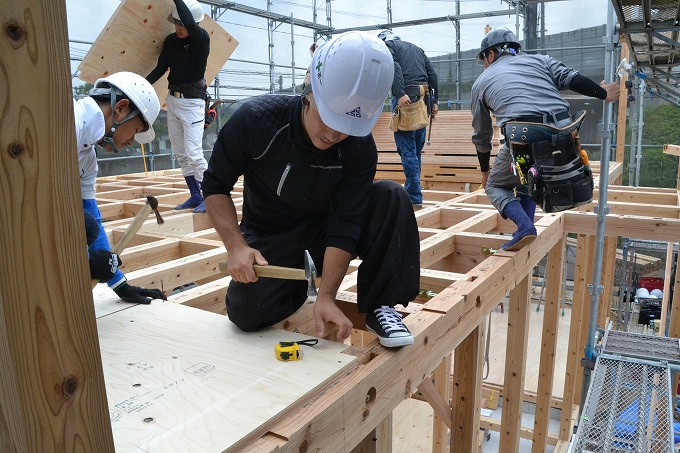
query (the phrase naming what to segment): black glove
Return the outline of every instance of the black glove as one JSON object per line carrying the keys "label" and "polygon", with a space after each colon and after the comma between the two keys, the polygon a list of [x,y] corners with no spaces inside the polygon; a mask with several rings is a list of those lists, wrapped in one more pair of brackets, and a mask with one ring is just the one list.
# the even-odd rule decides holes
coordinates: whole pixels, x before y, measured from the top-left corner
{"label": "black glove", "polygon": [[131,303],[150,304],[153,299],[167,300],[167,299],[164,293],[158,289],[150,289],[129,285],[126,281],[123,284],[114,289],[115,292],[123,301]]}
{"label": "black glove", "polygon": [[90,252],[89,261],[91,276],[91,278],[104,282],[110,280],[116,273],[118,269],[122,264],[122,260],[118,255],[107,250],[96,250]]}

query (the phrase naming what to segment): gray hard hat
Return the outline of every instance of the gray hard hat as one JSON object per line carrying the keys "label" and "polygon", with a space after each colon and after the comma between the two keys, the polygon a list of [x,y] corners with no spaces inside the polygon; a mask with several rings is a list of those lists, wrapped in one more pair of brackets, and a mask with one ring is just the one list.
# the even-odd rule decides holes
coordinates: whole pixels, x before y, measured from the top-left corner
{"label": "gray hard hat", "polygon": [[480,61],[484,58],[486,51],[493,48],[498,48],[504,50],[508,48],[512,48],[517,52],[522,48],[514,33],[505,28],[501,29],[496,29],[489,32],[484,36],[481,42],[481,50],[477,56],[477,60]]}

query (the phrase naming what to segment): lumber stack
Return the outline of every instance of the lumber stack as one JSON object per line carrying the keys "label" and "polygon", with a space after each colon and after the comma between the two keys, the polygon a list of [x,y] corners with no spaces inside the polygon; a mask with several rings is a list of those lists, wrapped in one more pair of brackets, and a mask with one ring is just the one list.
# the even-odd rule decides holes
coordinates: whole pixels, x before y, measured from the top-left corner
{"label": "lumber stack", "polygon": [[[474,189],[482,181],[475,147],[471,141],[472,131],[472,115],[470,111],[443,110],[439,112],[434,120],[429,145],[425,145],[422,155],[421,183],[425,189],[440,190],[462,190],[469,191],[472,184]],[[376,179],[388,179],[400,182],[404,181],[401,161],[396,149],[393,133],[389,128],[391,112],[383,112],[372,132],[378,149],[378,170]],[[500,131],[496,126],[492,143],[491,164],[500,149]]]}

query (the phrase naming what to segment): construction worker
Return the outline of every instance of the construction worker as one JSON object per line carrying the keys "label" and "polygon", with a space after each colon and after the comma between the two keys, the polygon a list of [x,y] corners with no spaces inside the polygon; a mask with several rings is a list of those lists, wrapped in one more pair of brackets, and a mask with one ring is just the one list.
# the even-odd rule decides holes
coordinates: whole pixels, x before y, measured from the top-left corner
{"label": "construction worker", "polygon": [[156,66],[146,78],[153,85],[169,68],[168,83],[169,94],[166,99],[168,131],[172,149],[179,163],[191,196],[175,209],[186,209],[193,208],[193,212],[206,212],[200,188],[207,162],[203,154],[202,139],[204,130],[207,89],[205,74],[210,48],[210,37],[207,31],[198,25],[204,16],[201,6],[196,0],[174,0],[175,9],[167,19],[175,25],[175,32],[166,37]]}
{"label": "construction worker", "polygon": [[[416,102],[421,98],[421,85],[425,94],[423,98],[425,106],[429,106],[428,113],[434,119],[438,110],[437,98],[438,94],[438,78],[430,61],[422,49],[411,43],[402,40],[390,30],[386,29],[379,32],[378,37],[385,42],[393,57],[395,70],[391,91],[393,97],[392,102],[392,110]],[[415,129],[409,126],[408,130],[397,130],[393,132],[398,154],[401,158],[404,173],[406,178],[404,186],[414,206],[421,206],[423,199],[420,179],[421,175],[421,156],[426,138],[426,126]]]}
{"label": "construction worker", "polygon": [[[129,72],[118,72],[97,80],[88,97],[74,101],[74,114],[83,206],[86,211],[93,215],[97,225],[92,224],[91,216],[85,216],[92,276],[98,279],[103,279],[113,274],[107,281],[108,286],[125,302],[148,304],[153,299],[166,299],[161,290],[136,287],[128,284],[124,274],[118,269],[117,254],[96,253],[101,250],[110,251],[110,246],[101,221],[101,215],[95,199],[96,191],[96,180],[98,169],[95,144],[110,152],[115,152],[132,144],[135,140],[140,143],[147,143],[153,140],[154,136],[152,125],[159,113],[160,104],[153,88],[142,76]],[[98,273],[95,269],[103,269],[107,263],[111,266],[109,274],[105,271]],[[102,260],[93,268],[93,256]]]}
{"label": "construction worker", "polygon": [[[354,256],[362,258],[357,280],[358,310],[366,313],[366,327],[380,336],[380,342],[388,348],[411,344],[414,338],[394,308],[396,304],[407,305],[419,291],[419,240],[417,226],[409,197],[401,185],[390,181],[375,182],[377,151],[371,132],[380,114],[393,78],[393,59],[383,42],[368,33],[354,31],[344,33],[321,45],[314,51],[310,77],[301,96],[266,95],[253,98],[242,105],[220,131],[205,176],[203,188],[208,213],[228,252],[228,271],[232,278],[226,297],[227,315],[243,331],[257,331],[291,316],[306,301],[308,284],[304,281],[257,278],[253,265],[274,265],[301,268],[304,263],[304,251],[308,250],[323,278],[313,310],[318,335],[323,338],[328,332],[325,323],[337,325],[337,337],[344,341],[350,334],[353,324],[336,305],[335,296]],[[240,228],[231,195],[234,185],[242,174],[244,178],[244,200]]]}
{"label": "construction worker", "polygon": [[619,98],[619,87],[617,83],[598,84],[549,56],[536,54],[520,54],[521,47],[514,34],[506,29],[495,29],[484,35],[477,59],[486,68],[473,85],[471,95],[471,109],[473,116],[473,130],[472,141],[475,145],[482,174],[482,183],[491,202],[504,218],[510,219],[518,226],[511,240],[500,246],[504,250],[517,250],[533,240],[538,235],[533,221],[537,203],[530,197],[528,185],[520,182],[513,156],[507,142],[511,138],[504,132],[506,141],[499,151],[491,171],[489,166],[493,127],[490,113],[494,114],[502,132],[507,122],[528,122],[563,128],[573,123],[568,104],[560,94],[560,90],[569,89],[578,93],[610,102]]}

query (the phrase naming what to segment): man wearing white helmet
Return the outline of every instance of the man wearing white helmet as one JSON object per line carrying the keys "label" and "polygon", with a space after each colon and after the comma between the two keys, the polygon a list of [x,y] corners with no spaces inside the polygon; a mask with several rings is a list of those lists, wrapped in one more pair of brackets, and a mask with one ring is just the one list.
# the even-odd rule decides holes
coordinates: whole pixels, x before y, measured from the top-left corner
{"label": "man wearing white helmet", "polygon": [[[328,333],[326,322],[336,325],[339,339],[348,338],[353,324],[335,304],[335,296],[354,256],[363,259],[358,271],[358,311],[366,314],[366,326],[378,334],[383,345],[391,348],[412,344],[413,337],[394,308],[396,304],[407,305],[419,291],[419,240],[416,222],[408,195],[400,185],[390,181],[374,182],[377,162],[377,151],[371,132],[382,110],[393,76],[392,58],[384,43],[365,32],[347,32],[318,47],[313,56],[310,79],[301,96],[267,95],[254,98],[243,104],[220,131],[205,176],[203,187],[207,211],[228,252],[228,269],[232,278],[226,299],[228,317],[243,331],[255,331],[272,325],[292,315],[307,299],[307,282],[264,278],[257,279],[253,264],[303,268],[305,249],[309,252],[323,278],[314,307],[317,334],[322,337]],[[244,201],[240,226],[231,196],[234,185],[242,174],[244,178]]]}
{"label": "man wearing white helmet", "polygon": [[205,119],[205,106],[207,94],[207,85],[204,77],[210,49],[210,37],[207,31],[197,24],[205,17],[200,5],[196,0],[174,0],[175,10],[167,19],[175,25],[175,32],[168,35],[165,40],[156,66],[146,78],[153,85],[169,68],[168,83],[169,92],[166,99],[168,130],[172,149],[179,163],[190,193],[190,198],[176,207],[176,209],[186,209],[193,208],[193,212],[205,212],[200,187],[207,164],[203,151],[202,142]]}
{"label": "man wearing white helmet", "polygon": [[94,218],[86,214],[86,220],[92,277],[106,282],[122,300],[126,302],[148,304],[153,299],[166,299],[161,290],[136,287],[128,284],[124,275],[118,268],[118,256],[110,253],[110,246],[101,221],[101,215],[95,199],[96,191],[95,185],[98,169],[95,144],[110,152],[115,152],[132,144],[135,140],[140,143],[148,143],[154,139],[153,123],[156,119],[160,110],[160,104],[154,89],[142,76],[129,72],[118,72],[97,80],[88,97],[74,101],[74,114],[83,206]]}

